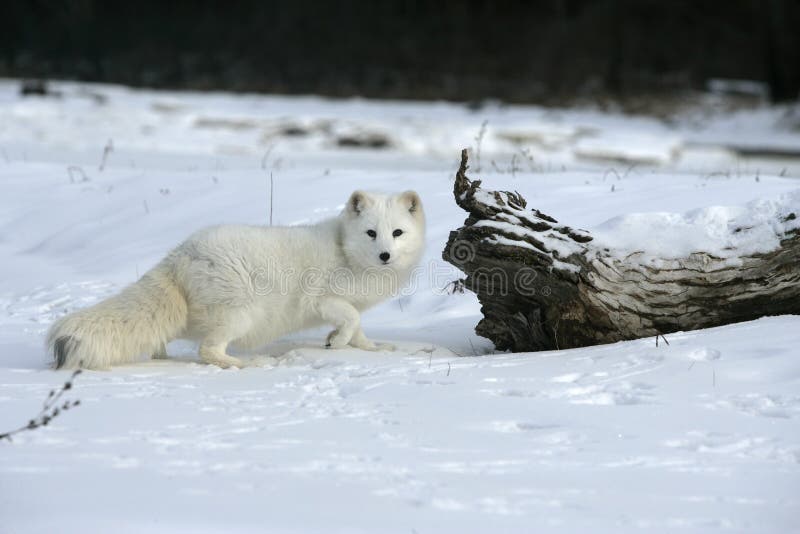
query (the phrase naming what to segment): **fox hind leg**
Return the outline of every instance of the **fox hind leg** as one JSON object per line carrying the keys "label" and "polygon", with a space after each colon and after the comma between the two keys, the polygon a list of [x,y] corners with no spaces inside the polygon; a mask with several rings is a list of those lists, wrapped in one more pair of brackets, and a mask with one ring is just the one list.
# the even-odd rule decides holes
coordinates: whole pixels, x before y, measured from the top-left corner
{"label": "fox hind leg", "polygon": [[247,309],[243,309],[234,311],[229,309],[220,311],[216,314],[215,319],[205,326],[205,333],[199,348],[199,354],[202,360],[206,363],[224,368],[233,367],[243,367],[243,361],[226,353],[229,343],[246,335],[252,326],[253,320]]}
{"label": "fox hind leg", "polygon": [[231,356],[226,353],[228,342],[217,342],[207,339],[201,343],[199,351],[200,357],[205,363],[218,366],[222,368],[237,367],[243,367],[243,362],[238,358]]}
{"label": "fox hind leg", "polygon": [[152,359],[167,359],[168,357],[166,349],[166,344],[162,342],[159,346],[153,353],[152,356],[151,354]]}

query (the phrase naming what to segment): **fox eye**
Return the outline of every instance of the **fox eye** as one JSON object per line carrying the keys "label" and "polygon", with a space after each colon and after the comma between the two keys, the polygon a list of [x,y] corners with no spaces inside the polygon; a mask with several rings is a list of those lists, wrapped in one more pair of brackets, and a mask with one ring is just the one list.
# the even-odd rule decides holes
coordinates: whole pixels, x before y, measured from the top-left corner
{"label": "fox eye", "polygon": [[399,229],[395,229],[392,234],[394,238],[398,237],[403,234],[403,230]]}
{"label": "fox eye", "polygon": [[370,229],[371,230],[367,230],[367,235],[373,239],[375,239],[377,235],[375,231]]}

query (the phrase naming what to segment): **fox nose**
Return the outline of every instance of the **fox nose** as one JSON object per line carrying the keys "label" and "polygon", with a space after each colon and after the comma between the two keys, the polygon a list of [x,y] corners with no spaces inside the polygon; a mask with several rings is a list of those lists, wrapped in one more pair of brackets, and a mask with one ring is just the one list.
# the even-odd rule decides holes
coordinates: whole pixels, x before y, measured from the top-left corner
{"label": "fox nose", "polygon": [[386,261],[387,263],[390,258],[390,254],[387,252],[383,252],[379,254],[379,258],[385,263]]}

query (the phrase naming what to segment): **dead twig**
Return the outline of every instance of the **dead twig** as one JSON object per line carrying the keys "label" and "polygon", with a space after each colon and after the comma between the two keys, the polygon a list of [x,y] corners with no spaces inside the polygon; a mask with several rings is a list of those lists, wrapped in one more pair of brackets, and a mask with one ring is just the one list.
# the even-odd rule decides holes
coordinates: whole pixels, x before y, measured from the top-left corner
{"label": "dead twig", "polygon": [[603,180],[604,182],[609,174],[613,174],[616,176],[617,180],[621,180],[621,176],[620,175],[615,168],[614,169],[613,167],[606,170],[603,175]]}
{"label": "dead twig", "polygon": [[482,142],[487,130],[488,120],[484,120],[482,123],[478,133],[474,139],[476,143],[475,154],[476,165],[474,171],[479,173],[481,170],[481,148]]}
{"label": "dead twig", "polygon": [[275,143],[269,145],[261,159],[261,166],[262,170],[266,170],[267,162],[269,157],[271,153],[275,147]]}
{"label": "dead twig", "polygon": [[457,279],[448,283],[441,291],[443,293],[454,294],[458,293],[463,294],[465,291],[464,279]]}
{"label": "dead twig", "polygon": [[113,139],[109,139],[103,150],[101,161],[97,171],[102,172],[104,169],[107,162],[107,159],[110,153],[113,152],[114,147],[113,146]]}
{"label": "dead twig", "polygon": [[269,225],[272,226],[273,224],[273,203],[274,185],[273,174],[274,173],[270,172],[270,198],[269,200],[270,204],[269,221]]}
{"label": "dead twig", "polygon": [[54,389],[50,391],[44,402],[41,410],[34,418],[29,420],[27,424],[11,431],[0,433],[0,441],[5,440],[11,442],[14,435],[46,426],[55,418],[65,411],[71,409],[80,405],[80,400],[65,400],[62,404],[61,399],[66,392],[72,389],[74,380],[82,371],[77,368],[70,377],[58,390]]}
{"label": "dead twig", "polygon": [[68,166],[67,169],[71,184],[76,182],[75,177],[78,174],[81,178],[80,182],[86,182],[90,181],[90,179],[82,168],[78,166]]}

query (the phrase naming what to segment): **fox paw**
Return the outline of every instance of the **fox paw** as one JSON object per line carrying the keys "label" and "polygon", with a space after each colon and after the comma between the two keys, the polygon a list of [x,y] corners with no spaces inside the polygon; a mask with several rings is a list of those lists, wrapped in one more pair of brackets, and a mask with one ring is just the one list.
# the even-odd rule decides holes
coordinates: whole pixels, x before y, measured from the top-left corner
{"label": "fox paw", "polygon": [[202,358],[205,363],[217,366],[224,369],[233,367],[240,368],[244,367],[243,362],[238,358],[223,354],[217,355],[203,355]]}
{"label": "fox paw", "polygon": [[353,345],[357,348],[368,351],[393,351],[397,348],[394,345],[385,343],[377,343],[370,341],[367,344]]}
{"label": "fox paw", "polygon": [[349,340],[344,337],[340,332],[338,328],[329,333],[326,339],[326,348],[337,349],[343,348],[347,345]]}

